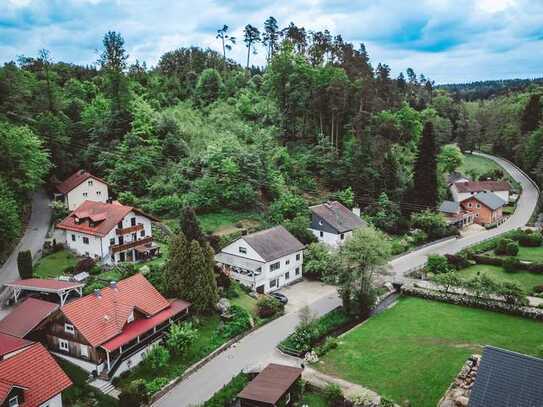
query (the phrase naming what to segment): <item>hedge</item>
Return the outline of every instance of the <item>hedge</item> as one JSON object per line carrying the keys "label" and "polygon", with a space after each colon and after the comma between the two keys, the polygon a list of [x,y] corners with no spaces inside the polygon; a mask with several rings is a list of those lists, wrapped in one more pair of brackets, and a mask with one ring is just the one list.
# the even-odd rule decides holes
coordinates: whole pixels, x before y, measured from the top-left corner
{"label": "hedge", "polygon": [[217,407],[234,406],[234,401],[238,394],[249,382],[249,374],[241,373],[236,376],[226,385],[220,390],[214,394],[212,398],[207,401],[203,404],[203,407]]}
{"label": "hedge", "polygon": [[536,273],[543,273],[543,263],[531,263],[523,262],[517,259],[512,257],[504,258],[500,258],[491,256],[483,255],[474,255],[476,254],[470,256],[470,258],[479,264],[483,264],[490,265],[507,268],[509,272],[510,271],[526,271]]}

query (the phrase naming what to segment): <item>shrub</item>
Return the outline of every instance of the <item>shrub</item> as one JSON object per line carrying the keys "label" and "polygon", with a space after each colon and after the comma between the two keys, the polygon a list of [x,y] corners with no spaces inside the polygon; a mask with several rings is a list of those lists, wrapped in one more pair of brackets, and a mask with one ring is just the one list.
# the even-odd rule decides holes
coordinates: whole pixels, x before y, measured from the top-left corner
{"label": "shrub", "polygon": [[190,322],[183,323],[173,324],[170,329],[166,340],[166,344],[171,353],[178,355],[182,354],[195,342],[198,337],[198,333],[197,329],[193,328]]}
{"label": "shrub", "polygon": [[147,404],[149,401],[149,396],[146,385],[143,379],[137,379],[130,382],[126,387],[122,389],[121,393],[119,396],[119,405],[122,407],[135,407]]}
{"label": "shrub", "polygon": [[430,255],[427,262],[426,269],[429,272],[436,274],[448,273],[452,270],[448,262],[448,260],[445,256],[435,255]]}
{"label": "shrub", "polygon": [[146,389],[149,394],[152,395],[160,390],[169,383],[168,379],[164,377],[158,377],[156,378],[155,378],[149,382],[145,383]]}
{"label": "shrub", "polygon": [[325,398],[329,405],[343,401],[343,394],[341,389],[340,386],[334,383],[331,383],[327,385],[323,391],[324,398]]}
{"label": "shrub", "polygon": [[80,259],[74,269],[74,274],[83,273],[81,272],[86,272],[90,274],[90,270],[94,267],[96,263],[95,260],[89,257],[83,257],[81,260]]}
{"label": "shrub", "polygon": [[70,275],[74,274],[74,270],[75,270],[74,266],[66,266],[62,271],[64,275]]}
{"label": "shrub", "polygon": [[507,304],[523,304],[525,301],[525,296],[521,286],[514,282],[508,282],[506,281],[501,284],[498,289],[498,294],[502,296]]}
{"label": "shrub", "polygon": [[230,286],[224,290],[224,296],[229,299],[239,298],[240,294],[239,294],[238,290],[235,285],[232,285]]}
{"label": "shrub", "polygon": [[526,265],[528,271],[536,273],[543,273],[543,263],[532,263]]}
{"label": "shrub", "polygon": [[497,243],[494,252],[497,255],[503,255],[507,254],[507,248],[508,244],[512,243],[514,241],[508,238],[502,238],[497,241]]}
{"label": "shrub", "polygon": [[379,407],[393,407],[396,405],[392,401],[381,396],[380,403]]}
{"label": "shrub", "polygon": [[539,357],[543,357],[543,345],[539,345],[537,348],[537,354]]}
{"label": "shrub", "polygon": [[427,242],[428,240],[428,234],[425,232],[421,230],[416,230],[411,233],[412,239],[413,237],[413,242],[416,246],[421,245]]}
{"label": "shrub", "polygon": [[508,256],[517,256],[517,255],[519,251],[519,244],[516,242],[512,241],[507,244],[506,249],[505,251]]}
{"label": "shrub", "polygon": [[304,276],[310,278],[321,280],[326,274],[329,271],[332,264],[332,256],[328,247],[323,243],[311,243],[306,248],[303,255],[304,265]]}
{"label": "shrub", "polygon": [[248,384],[249,380],[249,376],[245,373],[241,373],[236,376],[226,385],[220,390],[214,394],[212,398],[207,401],[203,404],[203,407],[221,407],[230,406],[232,402],[236,397],[239,392]]}
{"label": "shrub", "polygon": [[447,236],[451,234],[444,217],[442,214],[430,210],[426,210],[421,212],[416,213],[411,216],[412,227],[419,229],[423,231],[427,234],[430,239],[436,239],[441,238]]}
{"label": "shrub", "polygon": [[514,272],[519,270],[521,266],[521,262],[517,259],[513,257],[507,257],[503,262],[503,266],[506,272]]}
{"label": "shrub", "polygon": [[524,232],[518,236],[518,241],[521,246],[528,247],[540,247],[543,243],[543,238],[541,234],[542,233],[530,233]]}
{"label": "shrub", "polygon": [[468,259],[466,254],[460,254],[456,255],[450,254],[446,254],[445,256],[451,266],[458,270],[469,267],[471,264],[469,260]]}
{"label": "shrub", "polygon": [[216,269],[216,278],[217,286],[220,287],[224,287],[222,288],[227,289],[231,286],[232,282],[232,281],[225,273],[221,271]]}
{"label": "shrub", "polygon": [[32,278],[33,274],[32,254],[30,250],[26,250],[18,253],[17,258],[17,264],[20,277],[24,279]]}
{"label": "shrub", "polygon": [[160,345],[157,345],[150,351],[145,355],[145,360],[149,365],[152,369],[157,370],[162,368],[166,366],[170,358],[170,352],[164,347]]}
{"label": "shrub", "polygon": [[338,347],[338,342],[337,338],[330,336],[328,336],[322,345],[315,348],[315,351],[319,357],[323,356],[324,355],[329,351]]}
{"label": "shrub", "polygon": [[258,316],[262,318],[268,318],[273,317],[282,312],[284,307],[282,303],[274,297],[268,296],[261,296],[257,302]]}
{"label": "shrub", "polygon": [[536,285],[538,286],[534,286],[533,291],[535,293],[543,293],[543,285]]}
{"label": "shrub", "polygon": [[237,336],[251,328],[251,318],[249,314],[246,310],[241,307],[237,305],[232,305],[230,308],[231,319],[227,322],[224,325],[221,329],[221,334],[227,338],[231,338]]}

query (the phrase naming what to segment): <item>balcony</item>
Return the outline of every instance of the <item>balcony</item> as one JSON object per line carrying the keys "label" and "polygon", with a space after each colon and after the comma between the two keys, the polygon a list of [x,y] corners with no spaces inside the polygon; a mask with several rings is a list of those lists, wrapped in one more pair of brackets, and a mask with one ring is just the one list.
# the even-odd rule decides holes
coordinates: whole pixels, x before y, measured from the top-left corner
{"label": "balcony", "polygon": [[134,241],[110,246],[111,251],[113,254],[131,249],[136,247],[142,245],[149,243],[153,241],[153,237],[149,236]]}
{"label": "balcony", "polygon": [[144,229],[144,225],[140,223],[134,226],[129,227],[125,228],[117,228],[116,231],[116,235],[124,235],[134,233]]}

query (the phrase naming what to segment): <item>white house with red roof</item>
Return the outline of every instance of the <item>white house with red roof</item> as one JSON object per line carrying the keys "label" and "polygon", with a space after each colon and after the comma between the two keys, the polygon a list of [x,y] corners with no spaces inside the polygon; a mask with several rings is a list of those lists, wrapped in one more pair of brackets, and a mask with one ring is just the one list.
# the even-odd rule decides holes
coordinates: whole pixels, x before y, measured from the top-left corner
{"label": "white house with red roof", "polygon": [[126,261],[131,262],[151,257],[159,253],[159,246],[153,242],[152,233],[152,221],[158,220],[134,207],[123,205],[117,202],[109,203],[85,201],[70,214],[55,227],[65,231],[67,246],[80,255],[91,257],[108,264],[113,264]]}
{"label": "white house with red roof", "polygon": [[84,170],[78,170],[78,171],[56,186],[58,193],[57,197],[61,197],[69,210],[73,210],[80,206],[84,201],[89,200],[99,202],[107,202],[109,198],[108,185],[103,179],[99,178]]}
{"label": "white house with red roof", "polygon": [[142,361],[148,350],[159,342],[172,324],[188,315],[190,303],[179,299],[167,300],[148,282],[142,274],[136,274],[94,293],[72,301],[61,307],[50,319],[45,328],[45,342],[50,351],[71,361],[90,372],[95,371],[104,378],[111,378],[133,367]]}
{"label": "white house with red roof", "polygon": [[[17,407],[62,407],[62,392],[71,386],[72,382],[41,343],[34,343],[0,334],[0,381],[0,406]],[[4,353],[8,347],[11,351]],[[17,350],[13,351],[14,346]]]}
{"label": "white house with red roof", "polygon": [[497,181],[493,180],[481,181],[471,181],[464,180],[454,183],[450,186],[450,190],[453,197],[456,202],[462,202],[481,192],[488,192],[493,193],[502,199],[505,203],[509,202],[511,187],[508,181]]}

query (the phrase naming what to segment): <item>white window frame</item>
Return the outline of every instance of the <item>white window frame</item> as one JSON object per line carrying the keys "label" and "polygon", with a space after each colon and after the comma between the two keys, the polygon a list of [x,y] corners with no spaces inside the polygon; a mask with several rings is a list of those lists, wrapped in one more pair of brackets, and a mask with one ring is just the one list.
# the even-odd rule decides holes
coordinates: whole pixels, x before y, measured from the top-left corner
{"label": "white window frame", "polygon": [[296,267],[295,271],[295,275],[299,275],[300,273],[300,267]]}
{"label": "white window frame", "polygon": [[10,398],[8,402],[8,406],[11,407],[18,407],[20,405],[19,402],[19,397],[17,396],[13,396],[15,397]]}
{"label": "white window frame", "polygon": [[101,191],[96,191],[97,195],[97,196],[101,196]]}
{"label": "white window frame", "polygon": [[64,326],[64,330],[65,332],[70,334],[75,335],[75,328],[73,324],[69,323],[65,323]]}
{"label": "white window frame", "polygon": [[270,288],[275,288],[279,286],[279,279],[277,278],[275,279],[270,280],[269,284]]}
{"label": "white window frame", "polygon": [[76,235],[75,234],[71,234],[71,240],[75,242],[76,240]]}
{"label": "white window frame", "polygon": [[288,259],[285,261],[285,265],[289,265],[290,263],[290,259]]}
{"label": "white window frame", "polygon": [[290,278],[290,272],[286,272],[284,276],[285,280],[289,280]]}
{"label": "white window frame", "polygon": [[84,245],[85,243],[87,246],[90,242],[90,239],[88,237],[84,236],[83,236],[82,240]]}
{"label": "white window frame", "polygon": [[84,344],[80,344],[80,355],[85,358],[89,358],[89,353],[88,346]]}
{"label": "white window frame", "polygon": [[84,198],[88,197],[88,193],[87,192],[83,192],[82,196],[83,194],[83,197],[86,197]]}
{"label": "white window frame", "polygon": [[93,180],[88,180],[88,186],[93,186]]}
{"label": "white window frame", "polygon": [[145,229],[142,229],[140,232],[140,237],[145,237]]}
{"label": "white window frame", "polygon": [[134,320],[134,312],[132,311],[128,317],[127,319],[127,323],[133,322]]}
{"label": "white window frame", "polygon": [[243,254],[247,254],[247,248],[242,246],[240,246],[239,249],[239,253]]}
{"label": "white window frame", "polygon": [[270,264],[270,272],[272,272],[280,269],[280,262],[277,262]]}
{"label": "white window frame", "polygon": [[69,343],[67,340],[59,338],[59,348],[62,352],[63,351],[69,352]]}
{"label": "white window frame", "polygon": [[301,257],[302,256],[298,253],[297,255],[296,253],[296,261],[299,261]]}
{"label": "white window frame", "polygon": [[343,240],[344,240],[345,236],[343,233],[341,234],[340,235],[340,239]]}

